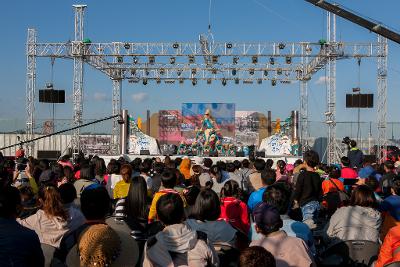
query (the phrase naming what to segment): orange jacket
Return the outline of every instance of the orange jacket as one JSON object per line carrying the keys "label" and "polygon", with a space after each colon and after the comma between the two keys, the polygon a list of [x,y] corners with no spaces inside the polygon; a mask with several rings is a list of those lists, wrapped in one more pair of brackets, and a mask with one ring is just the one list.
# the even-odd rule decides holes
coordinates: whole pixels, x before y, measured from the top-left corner
{"label": "orange jacket", "polygon": [[396,261],[400,261],[400,251],[395,251],[396,249],[400,247],[400,226],[396,226],[392,228],[391,228],[387,234],[381,247],[378,257],[378,259],[375,264],[375,267],[382,267],[389,263]]}

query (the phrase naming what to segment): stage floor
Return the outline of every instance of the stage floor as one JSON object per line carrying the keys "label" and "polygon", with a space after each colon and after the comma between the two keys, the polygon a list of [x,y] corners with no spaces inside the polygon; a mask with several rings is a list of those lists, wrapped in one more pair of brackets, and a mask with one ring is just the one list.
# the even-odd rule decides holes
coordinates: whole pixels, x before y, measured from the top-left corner
{"label": "stage floor", "polygon": [[[166,157],[162,155],[144,155],[126,154],[121,155],[117,155],[113,156],[107,155],[98,155],[105,159],[106,166],[111,159],[119,159],[122,155],[126,160],[131,161],[136,158],[143,158],[141,159],[149,158],[158,157],[163,160]],[[269,156],[263,157],[264,160],[271,159],[275,162],[274,163],[273,168],[278,160],[284,160],[287,164],[292,164],[298,159],[303,159],[299,156],[279,155],[271,155]],[[248,157],[207,157],[212,159],[215,164],[217,161],[232,162],[236,160],[242,161],[244,159],[248,159]],[[193,163],[198,164],[202,164],[203,158],[207,158],[206,156],[202,157],[198,156],[175,155],[169,157],[173,159],[178,158],[189,157]]]}

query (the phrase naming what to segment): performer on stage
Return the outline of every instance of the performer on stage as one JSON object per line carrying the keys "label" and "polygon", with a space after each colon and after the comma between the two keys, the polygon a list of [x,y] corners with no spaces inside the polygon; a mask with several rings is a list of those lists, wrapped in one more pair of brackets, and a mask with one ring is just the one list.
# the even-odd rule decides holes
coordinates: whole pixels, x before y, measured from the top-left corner
{"label": "performer on stage", "polygon": [[213,133],[217,133],[219,130],[218,126],[214,118],[212,117],[210,109],[207,109],[204,115],[204,117],[201,123],[201,131],[205,131],[204,132],[206,139],[206,141],[208,142],[210,141],[210,137]]}

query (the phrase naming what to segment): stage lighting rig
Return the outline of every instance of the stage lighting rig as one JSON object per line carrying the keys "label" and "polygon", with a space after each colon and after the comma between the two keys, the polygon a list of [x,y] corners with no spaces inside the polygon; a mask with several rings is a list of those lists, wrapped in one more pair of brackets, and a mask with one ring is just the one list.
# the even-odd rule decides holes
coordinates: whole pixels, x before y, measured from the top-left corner
{"label": "stage lighting rig", "polygon": [[230,49],[234,46],[230,43],[227,43],[226,46],[226,48]]}
{"label": "stage lighting rig", "polygon": [[169,59],[170,63],[171,64],[175,64],[176,60],[176,58],[174,57],[170,57],[170,61]]}
{"label": "stage lighting rig", "polygon": [[254,75],[255,71],[254,69],[249,69],[249,73],[250,75]]}
{"label": "stage lighting rig", "polygon": [[239,84],[239,78],[235,78],[234,82],[235,80],[235,84]]}
{"label": "stage lighting rig", "polygon": [[286,62],[286,64],[291,64],[292,62],[292,58],[290,56],[286,56],[285,58]]}
{"label": "stage lighting rig", "polygon": [[236,76],[237,72],[237,70],[236,69],[232,69],[232,75],[235,76]]}
{"label": "stage lighting rig", "polygon": [[233,57],[233,64],[238,64],[239,60],[239,57]]}
{"label": "stage lighting rig", "polygon": [[137,64],[139,60],[138,59],[136,56],[134,57],[133,58],[133,64]]}
{"label": "stage lighting rig", "polygon": [[195,62],[195,57],[192,55],[188,56],[188,58],[189,64],[194,64]]}
{"label": "stage lighting rig", "polygon": [[275,63],[275,59],[272,57],[270,57],[269,61],[270,65],[274,65]]}
{"label": "stage lighting rig", "polygon": [[278,48],[282,50],[283,49],[284,49],[286,45],[283,43],[279,43]]}
{"label": "stage lighting rig", "polygon": [[283,72],[281,68],[278,68],[276,71],[278,75],[282,75]]}
{"label": "stage lighting rig", "polygon": [[268,76],[268,70],[264,70],[263,74],[265,75],[263,76]]}
{"label": "stage lighting rig", "polygon": [[154,64],[155,62],[155,57],[153,56],[149,56],[149,64]]}
{"label": "stage lighting rig", "polygon": [[143,78],[143,85],[147,85],[148,81],[146,77],[144,80]]}
{"label": "stage lighting rig", "polygon": [[277,82],[275,79],[272,79],[271,82],[272,86],[276,86]]}
{"label": "stage lighting rig", "polygon": [[175,49],[178,49],[179,48],[179,44],[177,43],[175,43],[171,46]]}
{"label": "stage lighting rig", "polygon": [[258,79],[257,82],[258,84],[262,84],[262,79]]}
{"label": "stage lighting rig", "polygon": [[207,79],[207,84],[211,84],[212,83],[212,79],[208,78],[210,79]]}
{"label": "stage lighting rig", "polygon": [[223,78],[222,81],[222,85],[225,86],[226,86],[227,82],[225,78]]}
{"label": "stage lighting rig", "polygon": [[257,64],[258,62],[258,57],[256,56],[252,56],[252,62],[253,64]]}
{"label": "stage lighting rig", "polygon": [[125,49],[128,50],[130,49],[130,44],[129,43],[125,43],[124,46]]}
{"label": "stage lighting rig", "polygon": [[212,63],[214,64],[218,63],[218,56],[214,55],[212,57]]}
{"label": "stage lighting rig", "polygon": [[197,83],[197,80],[198,79],[194,78],[192,80],[192,84],[194,87]]}

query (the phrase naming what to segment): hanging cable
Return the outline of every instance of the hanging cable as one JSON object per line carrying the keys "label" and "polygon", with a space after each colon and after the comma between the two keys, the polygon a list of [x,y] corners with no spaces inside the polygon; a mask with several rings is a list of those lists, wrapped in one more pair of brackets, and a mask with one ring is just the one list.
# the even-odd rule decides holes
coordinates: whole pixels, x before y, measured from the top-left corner
{"label": "hanging cable", "polygon": [[210,34],[211,30],[211,8],[212,0],[210,0],[209,3],[209,12],[208,16],[209,14],[208,18],[209,16],[208,25],[208,31]]}
{"label": "hanging cable", "polygon": [[360,96],[361,90],[361,85],[360,87],[361,81],[361,58],[357,58],[358,70],[358,83],[357,87],[358,91],[358,102],[357,119],[357,142],[360,146],[361,137],[360,120],[360,115],[361,115],[360,111],[361,94]]}

